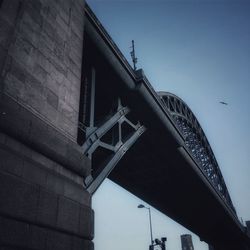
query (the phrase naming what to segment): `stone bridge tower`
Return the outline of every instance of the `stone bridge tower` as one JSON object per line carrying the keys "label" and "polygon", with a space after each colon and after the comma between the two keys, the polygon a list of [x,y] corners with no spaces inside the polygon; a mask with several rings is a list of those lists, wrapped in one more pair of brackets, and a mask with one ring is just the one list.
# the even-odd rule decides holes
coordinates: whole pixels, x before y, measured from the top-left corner
{"label": "stone bridge tower", "polygon": [[93,211],[91,207],[91,197],[83,186],[83,179],[90,173],[90,161],[83,156],[77,142],[79,101],[81,77],[84,19],[84,0],[0,0],[0,160],[0,250],[24,249],[85,250],[93,249]]}

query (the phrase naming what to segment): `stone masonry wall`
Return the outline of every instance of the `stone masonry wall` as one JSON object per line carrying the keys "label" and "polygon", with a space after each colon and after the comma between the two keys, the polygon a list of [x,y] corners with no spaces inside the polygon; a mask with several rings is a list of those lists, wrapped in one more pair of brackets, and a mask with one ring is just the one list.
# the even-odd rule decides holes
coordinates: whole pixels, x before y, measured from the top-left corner
{"label": "stone masonry wall", "polygon": [[0,0],[0,250],[93,250],[94,224],[94,212],[91,207],[91,196],[84,186],[84,178],[90,174],[91,165],[89,159],[83,155],[81,147],[77,143],[78,120],[84,24],[84,0]]}
{"label": "stone masonry wall", "polygon": [[77,133],[79,101],[83,39],[84,19],[84,0],[25,0],[21,1],[15,0],[4,0],[1,5],[0,12],[0,31],[1,35],[0,46],[0,66],[2,66],[1,83],[2,91],[10,96],[30,110],[38,115],[58,129],[63,131],[69,137],[76,141]]}

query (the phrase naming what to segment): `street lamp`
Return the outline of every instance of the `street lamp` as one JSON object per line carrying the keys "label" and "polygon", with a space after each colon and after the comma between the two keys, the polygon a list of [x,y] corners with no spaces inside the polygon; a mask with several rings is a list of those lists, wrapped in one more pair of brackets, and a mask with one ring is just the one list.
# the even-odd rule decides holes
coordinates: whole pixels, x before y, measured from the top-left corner
{"label": "street lamp", "polygon": [[149,213],[149,217],[150,227],[151,243],[152,247],[154,243],[153,239],[152,228],[151,213],[150,207],[146,207],[142,204],[140,204],[139,203],[138,208],[144,208],[148,209]]}

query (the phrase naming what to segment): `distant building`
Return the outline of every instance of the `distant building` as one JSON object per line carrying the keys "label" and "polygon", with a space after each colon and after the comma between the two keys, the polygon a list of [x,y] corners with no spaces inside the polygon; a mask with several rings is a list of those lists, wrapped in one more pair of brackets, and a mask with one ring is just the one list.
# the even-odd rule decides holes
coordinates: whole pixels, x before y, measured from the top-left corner
{"label": "distant building", "polygon": [[182,250],[194,250],[193,244],[192,241],[192,236],[189,234],[183,234],[185,235],[181,235],[181,240]]}

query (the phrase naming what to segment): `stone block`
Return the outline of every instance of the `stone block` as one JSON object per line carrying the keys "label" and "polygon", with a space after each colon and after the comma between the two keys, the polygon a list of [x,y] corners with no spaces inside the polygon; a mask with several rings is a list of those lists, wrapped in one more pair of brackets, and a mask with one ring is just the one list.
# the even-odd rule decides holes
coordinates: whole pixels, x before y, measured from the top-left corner
{"label": "stone block", "polygon": [[20,1],[18,0],[14,0],[8,1],[4,0],[2,3],[1,10],[0,8],[1,13],[0,14],[10,25],[14,25],[15,24],[15,20],[22,7]]}
{"label": "stone block", "polygon": [[22,67],[27,73],[27,71],[32,72],[34,64],[35,51],[34,48],[30,42],[28,42],[19,36],[16,39],[15,43],[13,43],[10,47],[8,52],[12,57],[16,64],[22,65]]}
{"label": "stone block", "polygon": [[24,219],[35,223],[36,219],[37,208],[39,193],[39,189],[38,187],[25,182],[18,178],[2,172],[0,172],[0,181],[1,185],[0,192],[0,212],[20,219]]}
{"label": "stone block", "polygon": [[57,110],[48,103],[45,104],[45,109],[43,111],[44,116],[46,116],[46,117],[53,125],[57,127],[58,125],[58,110]]}
{"label": "stone block", "polygon": [[34,78],[34,75],[32,75],[27,72],[26,74],[26,78],[25,82],[27,85],[28,89],[33,89],[35,93],[36,91],[41,97],[44,93],[44,87],[40,81],[35,78],[37,77],[36,74]]}
{"label": "stone block", "polygon": [[73,236],[72,239],[72,250],[92,250],[94,249],[94,245],[93,242]]}
{"label": "stone block", "polygon": [[38,48],[39,41],[40,39],[41,32],[40,28],[39,30],[34,29],[29,23],[25,22],[21,22],[19,28],[18,33],[17,31],[17,36],[19,36],[25,39],[31,43],[34,48]]}
{"label": "stone block", "polygon": [[[12,138],[8,136],[6,136],[5,143],[5,145],[2,145],[3,147],[4,148],[12,154],[17,154],[20,158],[24,158],[22,156],[23,145]],[[23,162],[23,159],[22,160]]]}
{"label": "stone block", "polygon": [[81,78],[81,65],[77,65],[70,57],[69,59],[69,70],[75,75],[79,78]]}
{"label": "stone block", "polygon": [[45,189],[41,188],[40,191],[39,201],[37,215],[37,222],[49,226],[56,227],[57,215],[58,199],[58,195],[55,194],[51,192],[46,191]]}
{"label": "stone block", "polygon": [[[74,74],[69,70],[68,69],[67,78],[69,79],[67,79],[71,84],[71,88],[73,88],[74,87],[76,91],[73,91],[74,94],[77,94],[77,91],[80,92],[79,89],[80,91],[81,79],[80,81],[81,77],[77,76]],[[79,96],[79,93],[78,94]]]}
{"label": "stone block", "polygon": [[26,78],[26,70],[18,63],[14,60],[12,60],[11,69],[10,74],[12,75],[21,82],[24,83]]}
{"label": "stone block", "polygon": [[56,18],[57,22],[64,30],[68,30],[69,26],[69,21],[71,9],[69,8],[68,12],[67,13],[64,11],[60,11]]}
{"label": "stone block", "polygon": [[[0,145],[4,145],[6,142],[6,138],[8,137],[4,134],[0,132]],[[1,115],[2,115],[2,114],[1,113]]]}
{"label": "stone block", "polygon": [[[62,85],[62,84],[66,78],[64,74],[56,70],[56,68],[50,61],[51,69],[50,76],[52,79],[53,80],[57,83],[59,84],[58,92],[60,92],[60,88]],[[60,94],[57,95],[60,96]]]}
{"label": "stone block", "polygon": [[[41,54],[46,58],[48,59],[50,58],[53,51],[53,48],[55,43],[54,39],[49,36],[48,35],[46,32],[42,32],[40,35],[38,45],[38,49]],[[46,70],[47,72],[51,72],[51,70]]]}
{"label": "stone block", "polygon": [[46,89],[46,95],[48,104],[50,105],[55,109],[59,108],[58,107],[58,97],[54,92],[47,88]]}
{"label": "stone block", "polygon": [[[63,76],[67,77],[67,69],[66,65],[62,62],[55,56],[51,56],[49,59],[49,62],[54,66],[56,70],[56,75],[58,71],[59,73],[65,75]],[[52,53],[51,55],[53,55]]]}
{"label": "stone block", "polygon": [[64,187],[64,196],[81,204],[90,206],[90,197],[89,193],[85,190],[84,191],[83,186],[81,186],[70,181],[66,181]]}
{"label": "stone block", "polygon": [[65,63],[64,59],[65,61],[65,54],[64,52],[65,48],[64,43],[59,43],[61,44],[55,43],[54,47],[53,52],[58,59],[64,61]]}
{"label": "stone block", "polygon": [[47,179],[47,174],[45,170],[37,165],[34,161],[32,161],[25,159],[23,165],[23,170],[22,177],[27,181],[40,186],[46,187]]}
{"label": "stone block", "polygon": [[48,35],[53,41],[54,39],[54,35],[56,31],[52,24],[48,21],[45,19],[43,19],[43,23],[42,28],[43,32],[47,33],[45,34]]}
{"label": "stone block", "polygon": [[68,15],[69,15],[71,4],[72,4],[71,1],[58,0],[58,6],[60,6],[61,10],[60,12],[64,13]]}
{"label": "stone block", "polygon": [[86,0],[76,0],[78,1],[74,1],[73,3],[75,7],[74,8],[80,12],[82,15],[84,13],[85,1]]}
{"label": "stone block", "polygon": [[59,12],[57,10],[57,6],[55,1],[51,2],[50,2],[48,6],[48,10],[46,19],[50,21],[51,22],[55,22],[57,15],[59,15]]}
{"label": "stone block", "polygon": [[[37,51],[36,61],[38,65],[39,64],[48,74],[51,72],[51,64],[47,58],[39,51]],[[47,82],[49,82],[49,79],[47,78]],[[50,76],[46,76],[48,77]]]}
{"label": "stone block", "polygon": [[63,114],[64,117],[68,119],[73,123],[75,123],[76,122],[78,118],[78,114],[75,111],[69,104],[64,101],[59,100],[59,104],[58,111],[62,114]]}
{"label": "stone block", "polygon": [[0,72],[2,72],[2,68],[3,68],[6,56],[7,50],[5,50],[0,44]]}
{"label": "stone block", "polygon": [[[2,130],[3,131],[4,131],[8,134],[10,134],[15,137],[22,138],[22,140],[26,140],[28,139],[28,135],[30,128],[30,121],[27,116],[27,114],[20,115],[20,113],[22,113],[23,108],[15,102],[10,98],[5,95],[3,95],[3,97],[1,101],[0,109],[0,113],[4,113],[1,118],[0,121],[0,126]],[[7,89],[6,87],[5,90]]]}
{"label": "stone block", "polygon": [[65,180],[64,180],[55,174],[49,173],[47,175],[47,179],[46,188],[51,191],[57,194],[59,194],[63,195],[64,191],[64,184]]}
{"label": "stone block", "polygon": [[29,138],[31,145],[34,145],[35,149],[41,152],[47,154],[49,149],[53,151],[55,150],[54,147],[54,142],[51,140],[54,138],[48,139],[50,135],[48,132],[48,125],[36,117],[34,116],[33,116],[29,119],[31,119],[30,135]]}
{"label": "stone block", "polygon": [[23,159],[19,156],[14,154],[9,151],[5,150],[2,148],[0,148],[0,158],[1,160],[0,165],[0,169],[3,171],[10,173],[14,175],[20,176],[22,175],[23,167]]}
{"label": "stone block", "polygon": [[9,45],[10,40],[12,32],[13,32],[13,26],[12,26],[0,16],[0,44],[3,48],[7,49]]}
{"label": "stone block", "polygon": [[76,33],[73,29],[71,29],[70,36],[70,43],[71,47],[74,47],[76,49],[81,49],[83,46],[83,36],[82,34],[80,35]]}
{"label": "stone block", "polygon": [[57,226],[62,229],[66,230],[66,231],[74,233],[78,233],[79,222],[80,214],[80,207],[79,203],[73,201],[64,197],[60,197],[59,199],[58,210]]}
{"label": "stone block", "polygon": [[29,27],[29,28],[32,32],[33,33],[38,33],[39,35],[41,28],[41,24],[43,23],[40,17],[40,21],[37,22],[33,19],[36,19],[35,15],[31,13],[31,10],[28,10],[26,9],[23,14],[22,17],[21,21],[21,25],[23,25],[23,24]]}
{"label": "stone block", "polygon": [[84,241],[84,243],[81,249],[94,250],[94,243],[91,241],[86,241],[88,240]]}
{"label": "stone block", "polygon": [[67,150],[68,139],[59,132],[50,126],[49,125],[47,129],[48,131],[48,135],[50,138],[50,140],[48,140],[48,144],[51,149],[53,149],[54,152],[52,153],[56,154],[61,157],[65,157]]}
{"label": "stone block", "polygon": [[75,8],[72,8],[71,17],[71,23],[75,24],[74,26],[78,29],[76,30],[83,31],[84,23],[84,15],[83,13],[79,13],[79,9],[77,7],[73,7]]}
{"label": "stone block", "polygon": [[45,228],[42,228],[38,226],[34,225],[32,225],[30,229],[29,240],[29,245],[30,249],[35,250],[45,250],[46,245],[47,231]]}
{"label": "stone block", "polygon": [[68,136],[73,139],[76,140],[77,136],[77,125],[78,127],[77,123],[74,123],[67,118],[65,117],[63,113],[59,113],[58,120],[58,127],[67,133]]}
{"label": "stone block", "polygon": [[77,95],[73,93],[71,93],[68,100],[67,99],[67,103],[73,108],[73,111],[74,109],[76,113],[75,114],[76,117],[78,117],[78,109],[80,96],[77,92]]}
{"label": "stone block", "polygon": [[83,237],[88,239],[91,240],[94,238],[94,211],[90,208],[85,206],[81,206],[80,212],[79,229],[79,234]]}
{"label": "stone block", "polygon": [[[41,153],[45,156],[62,165],[68,169],[77,173],[81,176],[86,176],[85,174],[89,171],[90,167],[89,160],[82,155],[81,148],[70,140],[64,135],[33,114],[5,95],[1,97],[0,113],[5,113],[0,120],[0,128],[8,134],[20,140],[25,144]],[[65,120],[59,121],[62,126],[63,131],[77,131],[77,123],[75,124],[67,120],[68,124],[64,124]],[[67,147],[72,147],[79,153],[71,153],[79,155],[74,160],[69,157],[67,159]],[[66,119],[63,116],[62,119]]]}
{"label": "stone block", "polygon": [[43,22],[43,19],[41,15],[42,3],[38,0],[34,1],[27,1],[25,7],[25,12],[32,18],[33,22],[34,23],[41,27]]}
{"label": "stone block", "polygon": [[43,155],[43,154],[37,152],[32,150],[30,158],[34,161],[40,165],[41,165],[46,168],[51,170],[54,169],[54,165],[56,165],[56,163],[51,160]]}
{"label": "stone block", "polygon": [[79,68],[81,68],[82,62],[82,56],[79,52],[79,50],[73,47],[70,47],[70,49],[68,53],[69,59],[70,57],[73,62],[74,60],[74,63],[78,65]]}
{"label": "stone block", "polygon": [[2,217],[0,217],[0,239],[1,245],[5,245],[13,247],[13,248],[17,246],[25,248],[29,246],[29,242],[30,230],[28,224],[17,221],[10,219]]}
{"label": "stone block", "polygon": [[4,92],[8,94],[14,98],[14,99],[18,99],[18,97],[20,97],[22,93],[24,93],[25,88],[25,84],[22,82],[16,79],[13,75],[9,74],[5,77],[4,82]]}
{"label": "stone block", "polygon": [[71,249],[71,245],[72,237],[73,236],[65,234],[53,231],[48,231],[48,233],[46,243],[46,250],[67,250]]}
{"label": "stone block", "polygon": [[46,102],[46,101],[45,97],[38,92],[33,88],[29,88],[25,96],[22,101],[26,103],[26,105],[30,110],[30,106],[33,110],[36,110],[32,112],[43,114],[44,109]]}
{"label": "stone block", "polygon": [[46,70],[37,63],[34,62],[34,65],[32,74],[39,82],[44,83],[47,81],[47,76],[48,74]]}
{"label": "stone block", "polygon": [[5,249],[0,247],[1,250],[10,250],[25,249],[40,250],[45,250],[47,234],[48,234],[48,230],[45,228],[41,228],[41,227],[24,222],[9,218],[0,217],[0,239],[1,245],[5,245]]}
{"label": "stone block", "polygon": [[[87,162],[88,161],[85,162],[82,156],[84,155],[75,148],[77,147],[74,147],[68,146],[67,149],[66,156],[69,162],[70,162],[74,163],[74,165],[78,166],[78,170],[76,171],[82,172],[82,173],[86,171],[86,169],[80,169],[88,165]],[[85,163],[80,166],[77,163],[78,162],[80,162]],[[86,165],[85,164],[86,162]]]}
{"label": "stone block", "polygon": [[65,42],[69,36],[70,34],[70,29],[68,24],[62,19],[61,15],[57,15],[55,24],[56,26],[56,31],[57,31],[59,36],[64,40],[61,41]]}

